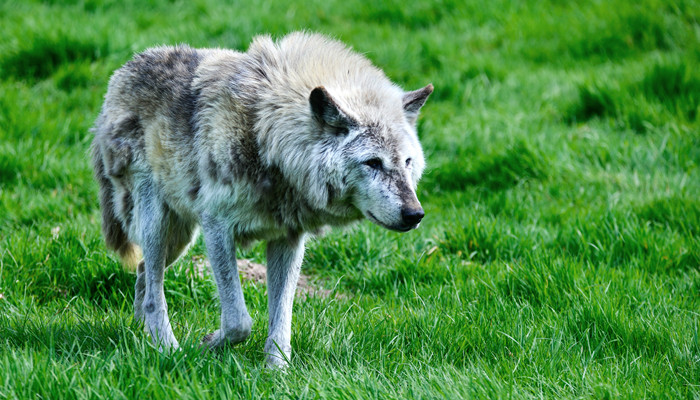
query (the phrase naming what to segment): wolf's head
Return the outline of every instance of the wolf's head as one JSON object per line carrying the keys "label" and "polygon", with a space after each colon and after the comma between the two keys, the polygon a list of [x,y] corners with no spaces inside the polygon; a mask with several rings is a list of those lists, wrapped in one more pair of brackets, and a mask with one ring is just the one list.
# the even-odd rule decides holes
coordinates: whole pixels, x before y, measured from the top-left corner
{"label": "wolf's head", "polygon": [[433,90],[433,86],[429,85],[421,89],[396,96],[382,96],[378,94],[365,94],[362,101],[342,101],[353,96],[342,96],[337,99],[323,86],[313,89],[309,97],[310,106],[320,129],[334,145],[330,146],[327,162],[332,177],[329,183],[330,201],[348,202],[363,214],[369,220],[388,229],[405,232],[417,227],[425,214],[416,195],[416,187],[425,166],[424,156],[416,133],[415,124],[419,111]]}
{"label": "wolf's head", "polygon": [[433,90],[432,84],[415,91],[405,92],[391,81],[366,58],[339,42],[320,35],[298,32],[288,35],[275,44],[269,37],[258,37],[248,50],[251,81],[254,85],[251,91],[255,96],[250,100],[259,110],[255,128],[262,158],[266,164],[276,166],[304,199],[308,206],[321,214],[335,217],[330,223],[348,221],[365,217],[386,228],[399,231],[407,231],[418,226],[424,214],[415,190],[425,164],[415,125],[419,111]]}

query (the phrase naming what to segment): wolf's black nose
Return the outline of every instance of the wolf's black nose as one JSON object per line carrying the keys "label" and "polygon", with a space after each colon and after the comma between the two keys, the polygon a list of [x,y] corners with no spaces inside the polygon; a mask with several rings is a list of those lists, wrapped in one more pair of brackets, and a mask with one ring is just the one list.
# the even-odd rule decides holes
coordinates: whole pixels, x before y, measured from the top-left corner
{"label": "wolf's black nose", "polygon": [[419,207],[419,208],[415,209],[409,208],[403,208],[401,211],[402,219],[406,225],[416,225],[421,221],[425,214],[423,209]]}

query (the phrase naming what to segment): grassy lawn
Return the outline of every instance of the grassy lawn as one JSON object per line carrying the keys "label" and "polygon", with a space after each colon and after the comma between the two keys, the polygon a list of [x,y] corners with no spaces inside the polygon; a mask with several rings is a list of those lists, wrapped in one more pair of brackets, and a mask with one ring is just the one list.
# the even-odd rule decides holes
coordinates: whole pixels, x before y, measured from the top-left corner
{"label": "grassy lawn", "polygon": [[[691,0],[541,1],[383,1],[341,0],[230,2],[219,1],[3,0],[0,9],[0,398],[27,399],[285,397],[294,398],[700,398],[700,48],[700,2]],[[200,352],[198,342],[218,325],[219,309],[212,278],[197,274],[193,265],[205,251],[201,241],[166,274],[166,293],[174,328],[184,350],[170,357],[159,354],[132,317],[134,275],[123,270],[101,239],[97,191],[87,156],[91,135],[88,131],[97,114],[111,73],[135,53],[153,45],[187,43],[193,46],[245,49],[256,33],[280,35],[301,28],[333,35],[365,54],[403,88],[417,89],[432,81],[436,88],[418,123],[429,166],[418,190],[427,215],[420,229],[406,234],[392,233],[366,222],[310,242],[303,271],[318,285],[333,291],[331,298],[307,297],[295,302],[292,366],[286,374],[266,370],[262,351],[268,328],[265,286],[246,281],[244,291],[255,326],[247,342],[218,352]],[[240,257],[264,263],[264,244],[239,252]]]}

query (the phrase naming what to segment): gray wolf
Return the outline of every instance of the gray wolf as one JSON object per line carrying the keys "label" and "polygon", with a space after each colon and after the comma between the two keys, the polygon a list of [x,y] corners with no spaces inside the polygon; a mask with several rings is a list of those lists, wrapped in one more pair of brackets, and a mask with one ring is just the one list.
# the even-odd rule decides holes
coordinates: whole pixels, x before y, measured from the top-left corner
{"label": "gray wolf", "polygon": [[246,52],[218,49],[195,49],[185,46],[153,48],[137,55],[112,75],[100,114],[93,128],[92,161],[99,186],[103,233],[108,247],[115,250],[126,264],[137,264],[134,307],[136,320],[143,321],[153,341],[162,351],[178,347],[168,316],[163,284],[164,270],[184,253],[201,228],[220,297],[221,309],[220,329],[205,336],[202,342],[211,347],[244,341],[251,331],[252,320],[246,308],[235,258],[235,248],[259,240],[267,241],[269,330],[264,349],[270,366],[285,366],[289,358],[292,304],[303,257],[305,239],[329,227],[346,225],[364,218],[394,231],[408,231],[417,227],[425,214],[414,192],[425,165],[415,126],[418,113],[433,89],[432,84],[415,91],[404,92],[366,59],[341,43],[317,34],[292,33],[276,41],[267,36],[256,37]]}

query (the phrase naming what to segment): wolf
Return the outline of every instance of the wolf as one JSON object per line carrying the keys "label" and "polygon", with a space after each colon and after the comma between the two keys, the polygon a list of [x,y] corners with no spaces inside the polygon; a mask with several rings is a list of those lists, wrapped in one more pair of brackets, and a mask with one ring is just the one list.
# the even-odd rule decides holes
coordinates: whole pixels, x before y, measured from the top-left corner
{"label": "wolf", "polygon": [[185,45],[154,47],[136,55],[112,75],[99,116],[94,123],[91,156],[99,191],[103,233],[107,246],[116,251],[125,264],[136,266],[134,317],[142,323],[161,352],[179,347],[169,319],[163,284],[165,269],[184,253],[201,229],[221,301],[220,328],[202,338],[206,346],[217,347],[246,340],[251,331],[252,320],[247,310],[236,263],[235,248],[260,240],[267,242],[269,331],[264,349],[269,366],[286,366],[289,359],[293,300],[307,239],[331,227],[346,225],[365,218],[387,229],[404,232],[418,227],[425,213],[416,195],[416,186],[426,165],[416,130],[417,115],[434,88],[431,84],[415,91],[404,91],[366,58],[340,42],[319,34],[296,31],[275,41],[268,36],[256,36],[246,52],[223,49],[194,49]]}

